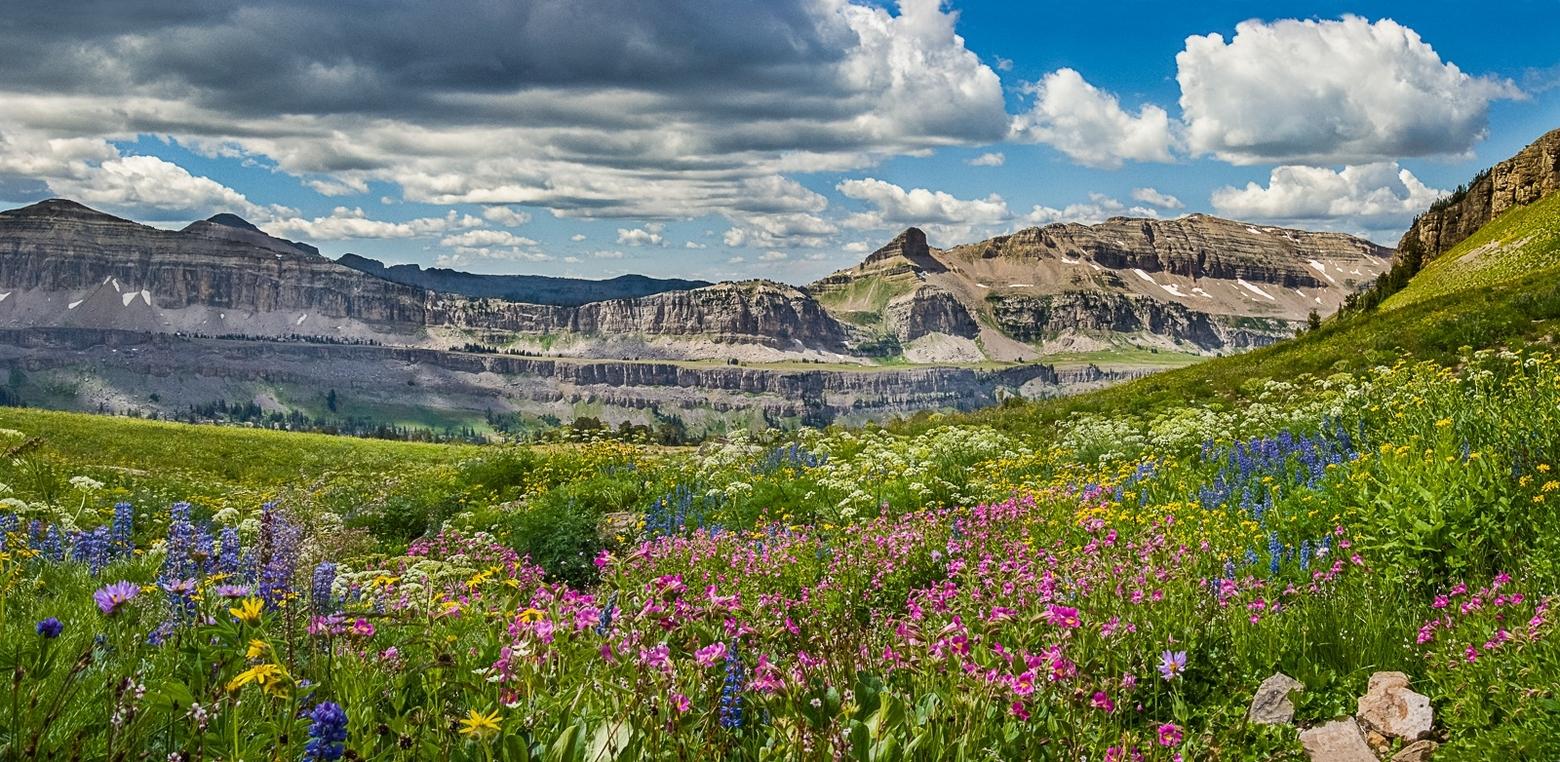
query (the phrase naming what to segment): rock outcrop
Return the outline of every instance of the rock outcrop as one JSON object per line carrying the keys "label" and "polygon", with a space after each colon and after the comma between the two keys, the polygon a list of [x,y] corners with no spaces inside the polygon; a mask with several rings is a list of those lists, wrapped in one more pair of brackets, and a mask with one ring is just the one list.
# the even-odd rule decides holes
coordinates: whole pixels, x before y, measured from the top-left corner
{"label": "rock outcrop", "polygon": [[1430,260],[1449,250],[1508,209],[1533,203],[1560,189],[1560,128],[1544,135],[1511,158],[1497,164],[1451,197],[1437,203],[1416,219],[1399,244],[1399,249],[1417,245],[1425,260]]}
{"label": "rock outcrop", "polygon": [[[807,289],[837,317],[865,331],[896,336],[902,343],[928,331],[903,318],[909,304],[942,321],[954,320],[961,332],[951,334],[979,339],[992,359],[1013,359],[1053,350],[1055,338],[1089,336],[1102,347],[1123,344],[1215,354],[1260,346],[1294,334],[1313,311],[1328,315],[1389,267],[1393,251],[1354,237],[1252,225],[1196,214],[1173,220],[1115,218],[1096,225],[1054,224],[943,250],[930,247],[922,230],[910,228],[855,266],[814,282]],[[950,299],[962,306],[968,322],[951,309]]]}
{"label": "rock outcrop", "polygon": [[468,273],[444,268],[422,268],[416,264],[386,265],[379,261],[349,253],[337,259],[337,263],[384,279],[433,291],[473,298],[494,298],[540,305],[575,306],[592,302],[642,297],[667,292],[693,289],[713,285],[708,281],[681,279],[661,279],[632,274],[597,280],[530,275],[495,275]]}

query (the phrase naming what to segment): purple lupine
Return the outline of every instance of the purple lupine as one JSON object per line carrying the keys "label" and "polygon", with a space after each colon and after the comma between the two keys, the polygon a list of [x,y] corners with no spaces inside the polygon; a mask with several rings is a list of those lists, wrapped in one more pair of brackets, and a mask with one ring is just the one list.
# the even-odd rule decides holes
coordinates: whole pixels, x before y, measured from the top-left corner
{"label": "purple lupine", "polygon": [[237,574],[240,570],[240,539],[236,530],[231,527],[224,527],[219,534],[219,545],[216,568],[219,572],[231,575]]}
{"label": "purple lupine", "polygon": [[138,596],[140,589],[136,584],[128,581],[121,581],[105,586],[94,592],[93,599],[104,615],[111,616],[115,614],[126,604]]}
{"label": "purple lupine", "polygon": [[134,552],[133,531],[134,516],[132,504],[126,502],[119,502],[114,507],[114,512],[109,534],[110,550],[116,557],[129,557]]}
{"label": "purple lupine", "polygon": [[272,503],[267,503],[262,508],[258,558],[259,565],[258,582],[259,594],[268,606],[278,606],[291,589],[295,575],[301,530],[294,524]]}
{"label": "purple lupine", "polygon": [[198,572],[193,555],[196,550],[196,530],[190,519],[191,504],[180,501],[171,506],[166,542],[166,554],[158,579],[162,582],[195,577]]}
{"label": "purple lupine", "polygon": [[311,593],[311,602],[313,611],[318,615],[327,615],[335,612],[336,606],[333,597],[332,590],[336,575],[337,565],[330,562],[321,562],[315,568],[312,576]]}

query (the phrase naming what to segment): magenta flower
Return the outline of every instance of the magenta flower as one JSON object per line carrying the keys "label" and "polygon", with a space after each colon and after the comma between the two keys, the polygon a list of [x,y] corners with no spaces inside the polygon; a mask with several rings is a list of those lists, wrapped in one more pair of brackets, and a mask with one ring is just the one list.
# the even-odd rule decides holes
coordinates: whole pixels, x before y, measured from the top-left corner
{"label": "magenta flower", "polygon": [[1178,746],[1183,739],[1183,734],[1181,729],[1175,723],[1166,723],[1159,726],[1157,733],[1159,744],[1163,747],[1171,747]]}
{"label": "magenta flower", "polygon": [[1049,603],[1046,614],[1046,620],[1049,624],[1069,629],[1073,629],[1081,626],[1081,619],[1078,609]]}
{"label": "magenta flower", "polygon": [[1174,652],[1167,650],[1161,653],[1161,663],[1158,669],[1165,680],[1173,680],[1186,669],[1187,655],[1185,651]]}
{"label": "magenta flower", "polygon": [[1094,693],[1090,703],[1092,707],[1100,710],[1108,714],[1114,712],[1115,707],[1114,703],[1104,691],[1098,691]]}
{"label": "magenta flower", "polygon": [[674,709],[680,713],[687,713],[691,707],[691,702],[684,694],[673,694],[670,699]]}
{"label": "magenta flower", "polygon": [[124,605],[135,598],[140,593],[140,588],[132,582],[126,581],[121,581],[106,586],[94,592],[93,599],[104,615],[113,616]]}
{"label": "magenta flower", "polygon": [[1014,716],[1021,721],[1027,722],[1030,718],[1030,714],[1024,706],[1022,702],[1018,701],[1014,701],[1011,706],[1011,710]]}
{"label": "magenta flower", "polygon": [[695,657],[696,661],[700,666],[707,667],[713,664],[725,656],[726,646],[724,642],[715,642],[703,648],[699,649],[695,652]]}

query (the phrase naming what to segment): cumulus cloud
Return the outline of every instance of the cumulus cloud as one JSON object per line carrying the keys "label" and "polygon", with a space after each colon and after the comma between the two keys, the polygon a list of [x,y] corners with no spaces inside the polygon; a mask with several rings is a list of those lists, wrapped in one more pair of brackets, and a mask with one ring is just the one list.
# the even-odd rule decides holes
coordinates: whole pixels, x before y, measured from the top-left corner
{"label": "cumulus cloud", "polygon": [[1023,222],[1030,225],[1045,225],[1055,223],[1074,223],[1091,224],[1101,222],[1111,217],[1122,216],[1149,218],[1156,218],[1160,216],[1156,209],[1138,206],[1129,207],[1115,198],[1099,193],[1090,193],[1088,202],[1073,203],[1061,209],[1041,205],[1037,205],[1021,218]]}
{"label": "cumulus cloud", "polygon": [[1123,109],[1115,95],[1097,89],[1070,67],[1049,73],[1030,89],[1036,99],[1030,110],[1013,119],[1013,132],[1016,138],[1050,145],[1080,164],[1104,168],[1118,168],[1125,160],[1167,162],[1174,160],[1171,151],[1175,142],[1168,113],[1157,105],[1145,104],[1134,115]]}
{"label": "cumulus cloud", "polygon": [[862,201],[872,207],[871,211],[851,216],[847,221],[849,227],[870,229],[909,225],[948,224],[953,225],[986,225],[1004,222],[1012,217],[1005,200],[995,192],[983,199],[960,199],[945,192],[919,188],[908,190],[889,182],[873,178],[843,180],[836,189],[846,197]]}
{"label": "cumulus cloud", "polygon": [[640,228],[627,229],[623,228],[617,228],[617,243],[630,246],[658,246],[663,244],[664,240],[663,235],[664,225],[660,223],[649,223]]}
{"label": "cumulus cloud", "polygon": [[531,221],[531,215],[525,211],[517,210],[507,206],[489,206],[483,210],[483,218],[488,221],[504,227],[519,227]]}
{"label": "cumulus cloud", "polygon": [[344,177],[337,179],[323,179],[309,180],[305,182],[307,186],[324,196],[331,197],[354,195],[367,193],[369,189],[366,181],[357,177]]}
{"label": "cumulus cloud", "polygon": [[790,258],[787,252],[770,250],[763,253],[759,258],[760,261],[767,262],[783,261]]}
{"label": "cumulus cloud", "polygon": [[482,227],[483,221],[470,215],[461,215],[452,210],[442,217],[428,217],[396,222],[369,218],[361,207],[337,207],[328,215],[306,218],[298,216],[256,219],[256,224],[272,235],[307,240],[394,239],[420,238],[440,235],[452,230]]}
{"label": "cumulus cloud", "polygon": [[78,175],[48,178],[49,189],[58,194],[69,197],[91,206],[107,207],[119,210],[136,210],[144,214],[156,211],[174,212],[191,216],[206,216],[219,210],[251,217],[262,217],[280,209],[263,207],[250,201],[244,194],[206,177],[193,175],[181,166],[154,156],[137,155],[109,159],[88,167]]}
{"label": "cumulus cloud", "polygon": [[1273,169],[1266,187],[1253,182],[1243,188],[1223,187],[1212,193],[1211,204],[1220,214],[1236,218],[1281,222],[1338,222],[1351,228],[1377,230],[1406,227],[1413,217],[1447,192],[1426,186],[1410,171],[1393,161],[1362,165],[1346,166],[1340,170],[1303,166],[1283,166]]}
{"label": "cumulus cloud", "polygon": [[507,231],[493,230],[470,230],[464,232],[444,237],[439,241],[439,245],[447,247],[464,247],[468,248],[489,247],[510,247],[535,246],[537,241],[517,235]]}
{"label": "cumulus cloud", "polygon": [[1413,30],[1389,19],[1372,22],[1349,15],[1340,20],[1245,21],[1228,42],[1221,34],[1189,37],[1176,59],[1189,150],[1239,164],[1276,162],[1319,164],[1360,163],[1416,156],[1465,154],[1485,135],[1489,103],[1496,99],[1520,97],[1520,92],[1508,81],[1468,75],[1442,57]]}
{"label": "cumulus cloud", "polygon": [[599,250],[591,252],[589,256],[599,259],[621,259],[626,256],[622,251],[616,250]]}
{"label": "cumulus cloud", "polygon": [[1162,193],[1151,187],[1134,188],[1131,193],[1131,198],[1138,201],[1158,207],[1168,209],[1179,209],[1184,208],[1184,203],[1176,196]]}
{"label": "cumulus cloud", "polygon": [[966,163],[971,166],[984,167],[999,167],[1004,165],[1005,161],[1005,155],[1000,152],[987,152],[969,160]]}

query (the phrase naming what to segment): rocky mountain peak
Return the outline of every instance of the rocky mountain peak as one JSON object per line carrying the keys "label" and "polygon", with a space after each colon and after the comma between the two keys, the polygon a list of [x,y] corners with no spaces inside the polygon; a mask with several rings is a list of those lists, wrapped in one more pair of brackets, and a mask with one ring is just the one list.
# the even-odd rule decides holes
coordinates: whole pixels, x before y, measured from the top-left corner
{"label": "rocky mountain peak", "polygon": [[231,213],[219,213],[207,219],[206,222],[224,226],[257,232],[263,232],[256,226],[239,216]]}
{"label": "rocky mountain peak", "polygon": [[1427,261],[1449,250],[1508,209],[1531,204],[1560,189],[1560,128],[1542,136],[1511,158],[1498,163],[1450,196],[1438,201],[1416,219],[1399,244],[1399,251],[1415,246]]}
{"label": "rocky mountain peak", "polygon": [[1,212],[0,214],[12,218],[109,222],[134,224],[127,220],[98,211],[72,200],[60,198],[52,198],[22,208]]}
{"label": "rocky mountain peak", "polygon": [[188,235],[243,243],[281,253],[317,257],[321,256],[317,248],[308,244],[273,237],[237,215],[222,213],[203,220],[192,223],[179,232]]}
{"label": "rocky mountain peak", "polygon": [[918,259],[930,259],[930,253],[926,235],[920,228],[910,227],[895,237],[889,242],[865,258],[861,264],[865,266],[897,257],[902,257],[914,261]]}

